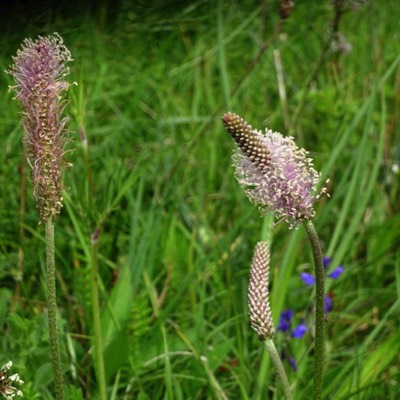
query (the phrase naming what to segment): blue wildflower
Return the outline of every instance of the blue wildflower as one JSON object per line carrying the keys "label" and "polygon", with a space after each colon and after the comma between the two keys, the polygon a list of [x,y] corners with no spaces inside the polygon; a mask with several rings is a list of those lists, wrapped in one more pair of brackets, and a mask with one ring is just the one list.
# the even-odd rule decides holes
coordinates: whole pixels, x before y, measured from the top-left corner
{"label": "blue wildflower", "polygon": [[289,358],[287,355],[285,350],[282,350],[280,356],[282,360],[287,360],[289,364],[294,372],[297,372],[298,369],[297,364],[295,358],[289,355]]}
{"label": "blue wildflower", "polygon": [[[287,338],[294,338],[298,339],[302,338],[307,331],[307,327],[304,321],[292,330],[291,329],[291,324],[293,316],[293,311],[289,309],[281,312],[277,329],[283,332],[288,332]],[[297,364],[295,358],[290,355],[290,353],[288,358],[286,352],[282,350],[281,356],[282,360],[286,359],[294,372],[297,372]]]}
{"label": "blue wildflower", "polygon": [[336,279],[343,273],[344,269],[345,268],[341,265],[340,265],[334,269],[328,276],[331,278]]}
{"label": "blue wildflower", "polygon": [[[300,275],[301,280],[308,286],[311,286],[315,284],[315,276],[306,272],[301,272]],[[340,265],[337,267],[328,274],[328,278],[336,279],[340,277],[344,271],[344,266]],[[324,302],[324,310],[326,314],[332,310],[333,306],[333,300],[330,296],[326,296]],[[323,257],[323,266],[325,269],[329,267],[332,259],[331,257]]]}
{"label": "blue wildflower", "polygon": [[302,280],[306,285],[311,286],[315,284],[315,278],[312,274],[304,272],[301,272],[300,276]]}
{"label": "blue wildflower", "polygon": [[289,357],[288,361],[294,372],[297,372],[297,364],[294,358],[295,357]]}
{"label": "blue wildflower", "polygon": [[[301,280],[306,284],[306,285],[311,286],[315,284],[315,279],[314,275],[311,274],[306,272],[301,272],[300,275]],[[332,272],[328,274],[328,278],[329,277],[333,279],[336,279],[341,276],[341,275],[344,271],[344,266],[342,265],[337,266]],[[326,269],[329,265],[331,262],[331,257],[324,257],[323,260],[323,267]]]}
{"label": "blue wildflower", "polygon": [[290,330],[291,321],[293,316],[293,314],[292,310],[288,309],[288,310],[281,312],[281,314],[279,320],[277,329],[278,331],[287,332]]}
{"label": "blue wildflower", "polygon": [[326,269],[329,265],[331,263],[332,259],[331,257],[323,257],[323,267]]}
{"label": "blue wildflower", "polygon": [[324,310],[325,314],[326,314],[332,310],[333,306],[333,302],[332,298],[328,295],[326,295],[324,301]]}
{"label": "blue wildflower", "polygon": [[303,321],[302,323],[295,327],[292,332],[292,337],[295,338],[299,339],[302,338],[307,331],[307,326]]}

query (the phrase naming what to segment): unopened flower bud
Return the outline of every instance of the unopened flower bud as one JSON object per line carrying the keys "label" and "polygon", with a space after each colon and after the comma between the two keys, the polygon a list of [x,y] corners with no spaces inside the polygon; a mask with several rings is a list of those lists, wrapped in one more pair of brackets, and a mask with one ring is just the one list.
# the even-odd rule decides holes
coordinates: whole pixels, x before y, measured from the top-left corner
{"label": "unopened flower bud", "polygon": [[273,338],[275,331],[272,320],[271,310],[269,303],[269,292],[268,288],[269,278],[269,265],[270,255],[267,243],[263,242],[258,242],[255,248],[251,268],[249,285],[248,290],[248,299],[250,322],[251,326],[255,331],[261,340],[268,338]]}

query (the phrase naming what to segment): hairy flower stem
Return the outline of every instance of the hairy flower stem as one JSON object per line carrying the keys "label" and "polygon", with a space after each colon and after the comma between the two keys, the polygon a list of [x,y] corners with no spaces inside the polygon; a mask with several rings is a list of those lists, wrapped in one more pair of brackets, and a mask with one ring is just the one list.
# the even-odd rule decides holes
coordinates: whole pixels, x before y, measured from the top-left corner
{"label": "hairy flower stem", "polygon": [[263,340],[268,351],[273,363],[279,380],[282,386],[284,394],[284,398],[287,400],[292,400],[293,398],[288,380],[284,369],[282,363],[281,359],[277,351],[273,341],[270,337]]}
{"label": "hairy flower stem", "polygon": [[304,224],[306,230],[311,244],[313,254],[315,271],[316,303],[315,328],[314,360],[314,380],[313,399],[318,400],[322,399],[323,376],[324,358],[324,299],[325,295],[324,284],[324,271],[322,254],[317,233],[313,224],[311,221],[305,221]]}
{"label": "hairy flower stem", "polygon": [[64,398],[62,372],[59,345],[58,341],[57,322],[56,285],[55,252],[54,227],[54,221],[49,218],[46,222],[46,253],[47,275],[47,294],[48,314],[49,332],[51,355],[55,389],[55,396],[56,400],[63,400]]}
{"label": "hairy flower stem", "polygon": [[98,265],[96,239],[93,235],[92,240],[92,254],[91,277],[91,293],[92,307],[93,325],[95,340],[95,357],[97,377],[97,381],[99,386],[100,398],[102,400],[107,400],[105,371],[103,353],[102,340],[101,333],[100,312],[98,288]]}

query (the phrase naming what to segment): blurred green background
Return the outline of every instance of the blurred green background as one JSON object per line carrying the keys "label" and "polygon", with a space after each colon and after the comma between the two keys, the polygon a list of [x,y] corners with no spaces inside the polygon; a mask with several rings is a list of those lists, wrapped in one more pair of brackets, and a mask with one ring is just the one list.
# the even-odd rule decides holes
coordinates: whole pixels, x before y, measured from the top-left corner
{"label": "blurred green background", "polygon": [[[6,70],[24,38],[59,32],[72,54],[69,97],[70,135],[67,158],[73,165],[65,174],[64,206],[56,228],[59,318],[64,373],[69,399],[97,399],[98,391],[93,360],[90,286],[91,234],[98,232],[99,279],[108,394],[110,399],[281,399],[267,354],[247,322],[247,284],[253,247],[263,237],[272,235],[271,304],[276,325],[282,310],[293,309],[296,323],[307,320],[310,330],[301,340],[277,331],[275,343],[285,355],[284,363],[298,399],[309,399],[312,381],[312,290],[299,279],[300,272],[312,272],[311,256],[302,226],[292,231],[284,221],[269,229],[269,220],[261,218],[234,178],[231,156],[234,145],[219,120],[225,111],[237,112],[258,129],[269,128],[295,137],[297,143],[309,151],[316,169],[321,171],[331,197],[317,202],[315,221],[325,255],[332,257],[332,267],[342,264],[346,270],[339,279],[326,281],[334,305],[327,322],[327,360],[323,396],[328,399],[399,399],[400,212],[399,193],[400,134],[399,129],[400,79],[400,9],[397,1],[298,1],[286,19],[281,18],[277,1],[174,1],[134,2],[122,0],[97,2],[6,2],[1,4],[0,70]],[[19,106],[7,89],[12,77],[0,75],[0,223],[0,323],[2,327],[0,365],[11,359],[25,383],[23,390],[26,399],[52,399],[51,368],[49,359],[46,310],[44,234],[32,194],[31,174],[23,153]],[[288,365],[289,355],[297,360],[297,372]]]}

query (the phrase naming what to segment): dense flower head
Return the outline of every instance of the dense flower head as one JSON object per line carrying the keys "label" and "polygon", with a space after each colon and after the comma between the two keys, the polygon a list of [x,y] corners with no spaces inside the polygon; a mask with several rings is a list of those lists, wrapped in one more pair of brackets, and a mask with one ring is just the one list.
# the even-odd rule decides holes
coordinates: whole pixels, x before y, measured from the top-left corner
{"label": "dense flower head", "polygon": [[275,212],[278,218],[284,219],[292,226],[305,219],[310,219],[314,216],[313,203],[327,190],[323,188],[317,193],[317,185],[320,179],[320,175],[312,166],[312,160],[308,158],[305,150],[297,147],[293,139],[267,129],[265,133],[257,131],[241,117],[233,113],[229,112],[222,117],[223,124],[234,140],[239,149],[233,156],[237,179],[252,202],[257,205],[262,213],[270,211]]}
{"label": "dense flower head", "polygon": [[248,291],[248,299],[250,322],[251,326],[258,335],[261,340],[273,337],[275,332],[272,321],[272,317],[269,302],[268,280],[269,276],[269,265],[270,255],[267,243],[263,242],[258,242],[255,248],[251,267]]}
{"label": "dense flower head", "polygon": [[64,78],[69,72],[66,63],[72,60],[70,53],[63,43],[62,38],[57,34],[47,37],[39,37],[34,41],[26,38],[13,60],[14,62],[7,72],[14,78],[16,85],[11,87],[22,106],[22,122],[25,133],[24,140],[29,162],[33,170],[34,193],[37,200],[42,222],[55,218],[62,206],[62,199],[61,195],[63,186],[61,176],[62,167],[67,165],[64,159],[64,148],[66,141],[64,133],[66,121],[62,116],[65,103],[62,99],[62,93],[68,89],[69,85]]}
{"label": "dense flower head", "polygon": [[16,385],[21,385],[25,382],[22,381],[17,373],[10,375],[9,372],[12,366],[12,362],[10,361],[1,367],[0,374],[0,394],[8,400],[11,400],[18,396],[23,396],[22,392],[13,385],[18,384]]}

